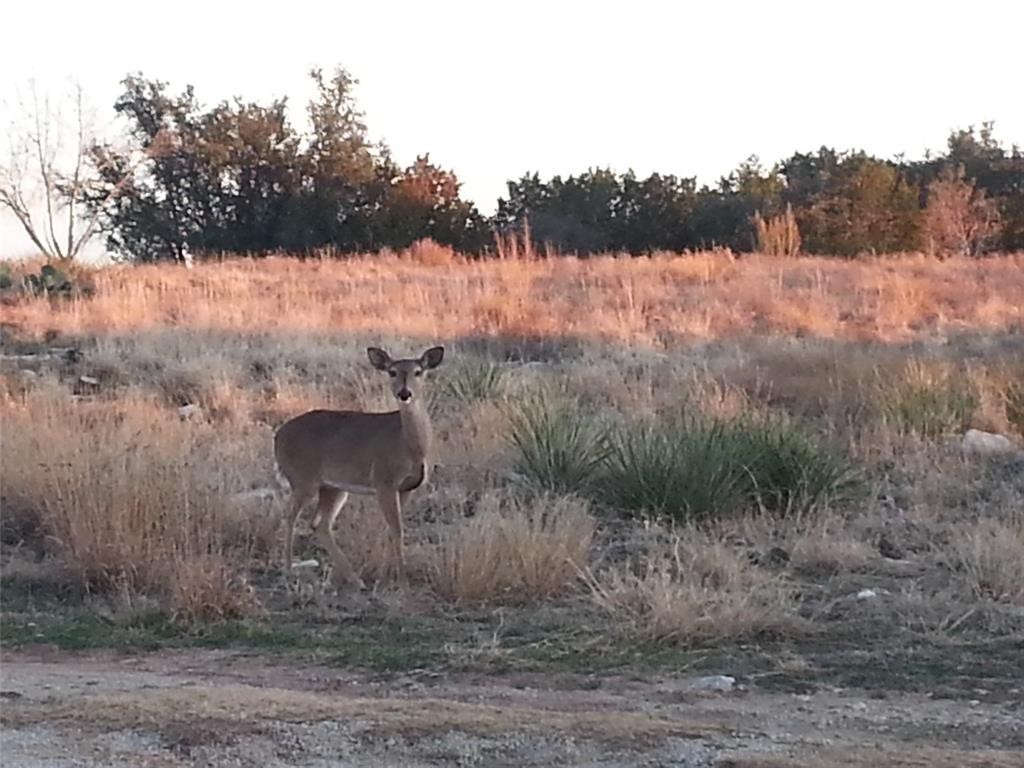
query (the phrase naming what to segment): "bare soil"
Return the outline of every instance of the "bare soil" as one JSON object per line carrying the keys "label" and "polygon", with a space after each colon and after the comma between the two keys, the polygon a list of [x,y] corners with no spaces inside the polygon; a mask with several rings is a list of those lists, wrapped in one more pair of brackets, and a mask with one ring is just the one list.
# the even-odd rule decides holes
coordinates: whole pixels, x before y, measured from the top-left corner
{"label": "bare soil", "polygon": [[384,678],[364,672],[262,658],[248,651],[166,650],[145,654],[109,652],[71,653],[41,646],[3,654],[0,665],[3,765],[29,768],[123,766],[550,766],[899,766],[1020,768],[1024,751],[1024,704],[1020,698],[994,701],[933,698],[919,693],[871,694],[856,690],[824,689],[805,694],[779,693],[738,685],[725,693],[696,689],[693,677],[663,673],[656,677],[519,674],[500,678],[476,674],[438,674],[425,670]]}

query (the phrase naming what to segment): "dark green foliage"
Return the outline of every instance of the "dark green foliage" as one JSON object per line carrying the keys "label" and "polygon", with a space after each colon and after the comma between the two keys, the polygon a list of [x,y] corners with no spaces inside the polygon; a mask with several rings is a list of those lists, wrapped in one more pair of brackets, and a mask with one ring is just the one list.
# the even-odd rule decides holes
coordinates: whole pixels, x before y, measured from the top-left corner
{"label": "dark green foliage", "polygon": [[0,264],[0,291],[7,291],[14,287],[15,281],[13,274],[9,265],[5,264]]}
{"label": "dark green foliage", "polygon": [[[473,203],[462,198],[456,174],[432,164],[425,153],[404,170],[394,162],[387,147],[372,142],[354,98],[355,80],[340,67],[329,75],[313,69],[314,96],[306,107],[310,128],[303,133],[290,122],[285,98],[264,105],[238,99],[205,108],[190,87],[174,95],[165,83],[128,76],[114,110],[126,120],[136,144],[131,151],[96,145],[91,156],[100,182],[92,187],[85,203],[98,213],[110,249],[134,261],[185,260],[186,254],[312,252],[324,249],[338,253],[406,247],[425,237],[468,253],[483,254],[496,235],[523,235],[538,253],[553,250],[583,255],[601,252],[644,254],[721,246],[744,252],[755,248],[755,214],[768,222],[791,206],[806,253],[849,255],[917,250],[925,246],[922,211],[931,182],[955,168],[998,208],[999,230],[984,245],[1005,250],[1024,248],[1024,156],[1016,146],[1008,150],[994,140],[991,124],[952,133],[946,156],[913,162],[877,159],[859,151],[798,153],[768,169],[752,156],[712,187],[698,188],[694,178],[653,172],[645,178],[600,168],[543,181],[536,172],[511,181],[493,219],[482,218]],[[139,150],[147,157],[136,173],[134,157]]]}
{"label": "dark green foliage", "polygon": [[540,489],[560,493],[574,493],[589,489],[608,453],[608,446],[604,428],[580,412],[580,404],[567,396],[547,393],[540,393],[526,399],[512,408],[509,414],[511,425],[510,440],[516,451],[515,471],[529,483]]}
{"label": "dark green foliage", "polygon": [[317,90],[307,109],[311,126],[310,134],[300,133],[288,120],[286,99],[279,99],[268,106],[236,100],[205,109],[196,99],[191,87],[174,96],[166,84],[134,75],[123,80],[124,90],[114,108],[127,121],[138,148],[148,156],[141,173],[129,174],[130,154],[105,145],[92,148],[92,158],[100,180],[87,203],[100,211],[109,249],[133,261],[184,260],[189,252],[201,255],[228,251],[259,254],[282,250],[301,253],[327,247],[347,252],[388,247],[400,248],[424,237],[471,252],[481,247],[486,229],[474,206],[460,198],[458,178],[421,157],[404,172],[394,164],[386,147],[372,145],[352,94],[355,82],[342,68],[327,77],[318,69],[310,73]]}
{"label": "dark green foliage", "polygon": [[855,495],[859,486],[857,469],[846,452],[809,432],[806,428],[786,419],[775,417],[738,423],[737,427],[745,433],[753,448],[752,494],[759,507],[774,513],[806,512]]}
{"label": "dark green foliage", "polygon": [[39,274],[28,274],[23,279],[24,288],[28,292],[35,295],[58,296],[70,296],[75,287],[70,279],[61,271],[49,264],[41,266]]}
{"label": "dark green foliage", "polygon": [[793,205],[805,249],[812,253],[853,256],[863,253],[886,253],[917,250],[921,245],[920,232],[922,221],[920,190],[907,180],[905,172],[896,164],[871,158],[862,152],[839,153],[823,147],[817,154],[796,154],[782,164],[782,173],[786,181],[785,200]]}
{"label": "dark green foliage", "polygon": [[751,456],[750,446],[737,441],[736,436],[726,423],[681,418],[670,422],[642,425],[621,431],[612,438],[610,455],[602,478],[602,498],[611,505],[624,510],[649,512],[681,519],[685,518],[700,519],[718,513],[733,511],[741,506],[750,484],[747,465]]}
{"label": "dark green foliage", "polygon": [[623,510],[650,512],[679,519],[700,519],[756,508],[778,513],[807,512],[844,496],[856,487],[853,462],[842,452],[817,439],[799,427],[779,418],[753,418],[719,419],[697,416],[673,418],[624,430],[611,438],[611,448],[600,485],[604,501]]}
{"label": "dark green foliage", "polygon": [[520,402],[510,413],[512,446],[516,449],[515,470],[532,485],[551,492],[588,494],[607,506],[629,512],[646,512],[678,519],[700,519],[759,508],[779,514],[808,512],[855,494],[859,486],[855,464],[845,452],[782,416],[753,415],[726,419],[694,415],[680,415],[608,429],[592,420],[576,398],[545,393]]}
{"label": "dark green foliage", "polygon": [[696,191],[694,179],[654,173],[645,179],[637,179],[632,171],[619,175],[604,169],[592,169],[583,174],[566,178],[556,176],[549,182],[542,182],[536,173],[523,176],[520,180],[508,182],[508,199],[499,199],[494,224],[498,230],[515,230],[528,221],[535,244],[573,253],[619,252],[642,253],[658,250],[681,250],[696,244],[692,228]]}

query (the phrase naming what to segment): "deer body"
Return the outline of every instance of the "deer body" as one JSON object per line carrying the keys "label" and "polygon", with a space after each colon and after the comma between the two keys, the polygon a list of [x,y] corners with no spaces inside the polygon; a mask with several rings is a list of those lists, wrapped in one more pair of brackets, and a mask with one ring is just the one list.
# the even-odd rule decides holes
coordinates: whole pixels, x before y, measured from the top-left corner
{"label": "deer body", "polygon": [[286,516],[285,564],[290,569],[292,562],[294,527],[303,508],[315,496],[319,498],[313,526],[318,540],[333,558],[335,583],[362,586],[362,582],[333,537],[332,526],[350,493],[374,495],[389,527],[395,563],[400,579],[404,578],[402,509],[410,493],[427,482],[432,439],[431,424],[424,404],[418,393],[424,372],[439,365],[443,357],[443,348],[434,347],[418,359],[392,360],[384,350],[369,348],[368,353],[373,366],[390,374],[393,393],[400,404],[397,411],[378,413],[351,411],[313,410],[292,419],[280,427],[275,434],[275,456],[279,470],[291,486],[291,496]]}

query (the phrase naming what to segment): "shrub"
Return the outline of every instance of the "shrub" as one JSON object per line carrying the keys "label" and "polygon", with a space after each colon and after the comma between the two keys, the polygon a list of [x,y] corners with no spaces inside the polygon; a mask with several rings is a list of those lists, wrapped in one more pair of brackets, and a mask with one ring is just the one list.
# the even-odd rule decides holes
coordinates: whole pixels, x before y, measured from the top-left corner
{"label": "shrub", "polygon": [[0,292],[9,290],[14,287],[15,281],[12,271],[9,265],[5,264],[0,264]]}
{"label": "shrub", "polygon": [[797,615],[794,592],[781,577],[759,568],[743,554],[714,539],[713,534],[699,533],[691,529],[681,535],[665,536],[658,546],[643,559],[612,568],[588,579],[593,601],[622,624],[628,632],[663,641],[708,641],[732,639],[799,630],[802,623]]}
{"label": "shrub", "polygon": [[910,434],[929,439],[936,439],[950,434],[963,432],[969,425],[979,401],[977,393],[968,379],[947,366],[931,366],[915,361],[908,364],[896,379],[881,383],[877,391],[883,417],[899,434]]}
{"label": "shrub", "polygon": [[755,213],[754,220],[758,252],[775,256],[795,257],[799,254],[801,246],[801,239],[797,222],[790,205],[788,204],[784,213],[766,220],[759,213]]}
{"label": "shrub", "polygon": [[680,519],[699,519],[754,506],[777,512],[803,512],[824,505],[854,489],[854,467],[848,456],[818,440],[798,426],[780,418],[678,416],[624,430],[613,437],[601,485],[604,498],[613,505],[626,510],[647,511]]}
{"label": "shrub", "polygon": [[596,525],[584,502],[574,497],[540,496],[527,503],[492,491],[482,498],[473,517],[459,519],[442,537],[435,551],[431,568],[431,579],[436,591],[445,597],[462,600],[527,599],[543,598],[561,592],[574,582],[588,561]]}
{"label": "shrub", "polygon": [[702,518],[740,505],[749,489],[748,465],[752,453],[749,445],[739,443],[727,422],[694,418],[674,418],[666,421],[625,428],[611,437],[608,458],[601,481],[602,497],[612,505],[626,510],[651,512],[678,518]]}
{"label": "shrub", "polygon": [[[248,555],[244,546],[228,541],[226,534],[235,522],[217,473],[206,469],[217,465],[215,458],[205,454],[213,436],[208,427],[181,422],[173,410],[159,406],[155,401],[131,395],[121,400],[77,404],[59,390],[43,392],[4,413],[4,488],[37,510],[49,540],[81,588],[102,591],[122,589],[168,598],[171,609],[185,620],[236,613],[244,600],[236,586],[243,583],[224,569],[235,546],[239,561]],[[189,592],[201,586],[201,593],[192,598]]]}
{"label": "shrub", "polygon": [[504,384],[504,369],[497,363],[487,360],[471,360],[464,363],[448,374],[446,381],[446,390],[449,395],[457,399],[469,402],[484,400],[493,400],[499,398],[502,393]]}
{"label": "shrub", "polygon": [[779,513],[794,512],[801,513],[826,506],[833,502],[856,494],[858,484],[856,467],[846,453],[816,437],[797,424],[782,418],[773,418],[750,422],[736,422],[733,426],[740,444],[749,443],[753,455],[750,463],[753,492],[759,505],[768,511]]}
{"label": "shrub", "polygon": [[964,574],[977,597],[1024,606],[1024,519],[1007,523],[991,520],[982,520],[964,531],[960,531],[952,540],[952,560],[956,567]]}
{"label": "shrub", "polygon": [[179,558],[174,564],[170,574],[168,590],[169,613],[173,621],[188,624],[195,624],[243,618],[257,613],[262,609],[259,600],[239,569],[231,566],[221,555],[211,555],[191,558]]}
{"label": "shrub", "polygon": [[510,440],[517,453],[514,467],[516,472],[529,483],[543,490],[564,494],[580,492],[590,487],[608,453],[608,443],[604,428],[581,413],[579,402],[567,395],[542,392],[521,401],[510,410]]}
{"label": "shrub", "polygon": [[1002,388],[1001,394],[1006,421],[1021,435],[1024,436],[1024,380],[1018,378],[1006,381]]}

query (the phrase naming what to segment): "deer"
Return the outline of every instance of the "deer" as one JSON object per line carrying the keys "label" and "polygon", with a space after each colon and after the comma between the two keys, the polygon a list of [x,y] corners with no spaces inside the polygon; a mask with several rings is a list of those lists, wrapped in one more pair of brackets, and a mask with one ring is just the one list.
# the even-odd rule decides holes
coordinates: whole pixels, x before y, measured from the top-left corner
{"label": "deer", "polygon": [[417,358],[394,360],[386,350],[374,346],[366,349],[370,364],[390,377],[391,392],[397,401],[397,410],[386,412],[315,409],[293,418],[279,427],[274,436],[274,450],[278,471],[291,489],[285,513],[286,531],[284,554],[286,571],[292,569],[294,528],[305,506],[317,496],[313,529],[317,539],[332,559],[335,587],[365,589],[365,585],[337,543],[332,528],[350,494],[374,495],[389,528],[392,559],[400,584],[405,582],[403,531],[403,510],[412,491],[427,484],[432,446],[432,429],[422,390],[427,372],[438,367],[444,358],[444,347],[434,346]]}

